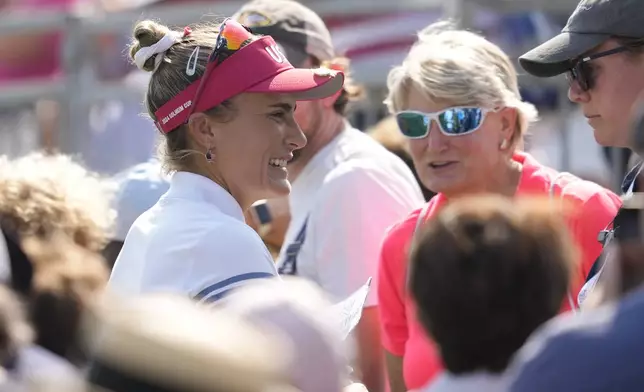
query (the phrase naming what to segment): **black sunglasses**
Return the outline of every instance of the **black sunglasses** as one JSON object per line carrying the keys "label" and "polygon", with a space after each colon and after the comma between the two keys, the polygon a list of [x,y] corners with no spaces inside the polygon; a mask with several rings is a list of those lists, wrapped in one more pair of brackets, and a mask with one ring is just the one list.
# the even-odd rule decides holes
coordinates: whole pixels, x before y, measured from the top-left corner
{"label": "black sunglasses", "polygon": [[625,46],[619,46],[619,47],[580,58],[574,64],[568,71],[566,75],[569,83],[577,82],[582,91],[588,91],[593,88],[595,80],[595,76],[593,73],[593,69],[591,61],[604,57],[628,51],[629,47]]}

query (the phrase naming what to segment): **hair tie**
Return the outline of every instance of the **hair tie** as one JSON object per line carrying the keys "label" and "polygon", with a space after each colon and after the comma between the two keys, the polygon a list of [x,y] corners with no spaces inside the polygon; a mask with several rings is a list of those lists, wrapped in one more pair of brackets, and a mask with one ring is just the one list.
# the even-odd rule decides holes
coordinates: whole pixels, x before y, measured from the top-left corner
{"label": "hair tie", "polygon": [[191,35],[192,34],[192,30],[189,26],[185,26],[187,27],[184,27],[183,36],[184,38]]}
{"label": "hair tie", "polygon": [[156,71],[161,63],[165,55],[165,52],[175,44],[181,42],[184,36],[181,32],[171,31],[169,33],[163,36],[163,38],[153,45],[141,48],[134,56],[134,61],[139,69],[144,70],[145,63],[151,58],[156,55],[154,71]]}

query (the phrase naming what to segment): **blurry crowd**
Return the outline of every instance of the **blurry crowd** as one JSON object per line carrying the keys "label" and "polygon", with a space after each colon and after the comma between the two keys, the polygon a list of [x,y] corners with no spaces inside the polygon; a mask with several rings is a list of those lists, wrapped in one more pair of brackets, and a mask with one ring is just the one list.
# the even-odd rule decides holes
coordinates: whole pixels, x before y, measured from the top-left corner
{"label": "blurry crowd", "polygon": [[[620,189],[548,167],[532,155],[526,140],[539,117],[537,107],[521,98],[516,67],[502,49],[482,36],[442,20],[424,28],[402,62],[389,71],[385,103],[390,115],[370,129],[356,129],[347,116],[365,92],[353,81],[350,61],[336,51],[324,21],[308,7],[292,0],[251,0],[230,17],[173,28],[151,20],[136,22],[126,50],[131,64],[122,64],[127,40],[108,38],[96,44],[111,46],[115,55],[104,59],[105,78],[135,78],[146,100],[106,103],[89,115],[90,129],[108,125],[121,131],[116,139],[91,138],[96,154],[83,163],[54,150],[56,104],[0,111],[0,362],[0,391],[230,392],[409,392],[640,391],[644,385],[639,359],[644,353],[644,305],[640,209],[641,135],[637,123],[644,87],[644,3],[640,0],[581,0],[561,34],[520,57],[521,70],[540,78],[565,75],[569,82],[568,99],[580,107],[599,145],[624,149],[629,155],[616,157],[626,174]],[[29,75],[55,79],[61,36],[0,38],[0,83]],[[67,1],[0,0],[0,7],[69,7]],[[108,142],[118,146],[124,157],[115,164],[111,154],[99,155]],[[134,5],[104,0],[102,7],[117,11]],[[41,152],[16,151],[17,145],[45,147]],[[25,135],[40,134],[43,139],[24,144]]]}

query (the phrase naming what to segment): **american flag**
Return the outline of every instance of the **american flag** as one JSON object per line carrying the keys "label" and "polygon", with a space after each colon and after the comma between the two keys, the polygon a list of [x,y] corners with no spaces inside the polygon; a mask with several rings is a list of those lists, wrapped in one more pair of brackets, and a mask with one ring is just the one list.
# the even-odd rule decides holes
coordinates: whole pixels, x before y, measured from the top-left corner
{"label": "american flag", "polygon": [[441,14],[440,10],[430,11],[401,12],[384,14],[380,13],[371,14],[367,12],[363,14],[346,16],[338,15],[332,15],[324,18],[332,34],[334,44],[338,53],[350,58],[353,77],[360,82],[371,85],[384,85],[385,79],[388,72],[393,66],[400,63],[415,40],[418,31],[440,18]]}
{"label": "american flag", "polygon": [[[366,9],[364,13],[345,15],[325,15],[324,19],[332,34],[334,44],[338,53],[350,58],[354,78],[361,83],[373,86],[384,86],[387,74],[392,67],[402,62],[410,47],[415,42],[417,33],[427,26],[443,17],[442,9],[421,10],[387,13],[371,13]],[[474,11],[472,23],[474,30],[483,33],[486,37],[499,45],[511,56],[519,54],[556,34],[560,28],[542,13],[538,12],[511,14],[504,14],[479,6]]]}

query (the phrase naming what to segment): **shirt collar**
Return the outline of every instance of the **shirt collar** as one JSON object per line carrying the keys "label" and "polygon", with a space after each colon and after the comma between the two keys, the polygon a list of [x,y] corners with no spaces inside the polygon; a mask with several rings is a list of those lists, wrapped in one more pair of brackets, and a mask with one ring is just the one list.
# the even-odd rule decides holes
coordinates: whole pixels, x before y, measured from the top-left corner
{"label": "shirt collar", "polygon": [[626,175],[623,181],[621,188],[622,193],[626,196],[630,197],[634,191],[636,187],[636,182],[637,178],[642,170],[643,166],[643,162],[638,162]]}
{"label": "shirt collar", "polygon": [[244,214],[239,204],[232,196],[232,195],[221,186],[208,178],[194,173],[180,171],[173,174],[170,180],[170,188],[167,194],[169,197],[185,199],[204,202],[215,206],[225,214],[244,222],[245,221]]}

